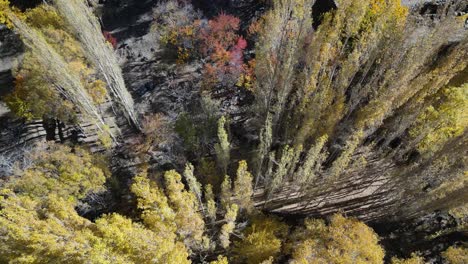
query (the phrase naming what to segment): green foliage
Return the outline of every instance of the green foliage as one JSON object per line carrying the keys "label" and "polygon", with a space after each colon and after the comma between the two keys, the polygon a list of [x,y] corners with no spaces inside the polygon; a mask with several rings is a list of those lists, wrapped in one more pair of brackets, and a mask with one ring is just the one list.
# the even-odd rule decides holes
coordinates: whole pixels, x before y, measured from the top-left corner
{"label": "green foliage", "polygon": [[213,189],[215,193],[219,193],[220,191],[220,187],[223,180],[222,175],[223,174],[219,174],[218,169],[216,163],[213,159],[207,158],[202,158],[199,164],[196,169],[197,169],[199,177],[201,182],[206,185],[209,184],[213,186]]}
{"label": "green foliage", "polygon": [[[186,112],[180,113],[176,121],[174,129],[183,140],[185,150],[190,154],[194,156],[199,160],[208,153],[212,149],[213,145],[212,143],[218,132],[219,106],[219,101],[212,99],[208,93],[202,93],[199,108],[194,109],[190,114]],[[210,182],[214,185],[216,183]]]}
{"label": "green foliage", "polygon": [[288,226],[274,217],[269,217],[262,215],[258,215],[253,218],[249,226],[244,230],[242,239],[234,243],[233,253],[237,262],[241,263],[256,264],[269,259],[271,257],[276,257],[281,251],[282,245],[282,241],[288,233]]}
{"label": "green foliage", "polygon": [[175,123],[175,125],[174,129],[183,140],[184,142],[184,146],[187,151],[191,151],[194,152],[199,148],[198,141],[197,129],[193,121],[188,114],[189,113],[184,112],[179,115]]}

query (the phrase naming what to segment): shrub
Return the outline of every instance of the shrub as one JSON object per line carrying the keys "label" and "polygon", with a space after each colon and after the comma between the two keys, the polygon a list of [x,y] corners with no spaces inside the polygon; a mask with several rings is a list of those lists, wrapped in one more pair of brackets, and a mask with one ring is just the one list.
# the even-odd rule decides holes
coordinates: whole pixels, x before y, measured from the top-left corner
{"label": "shrub", "polygon": [[118,48],[117,47],[118,42],[116,38],[109,32],[107,31],[103,31],[103,35],[108,43],[111,44],[114,49]]}

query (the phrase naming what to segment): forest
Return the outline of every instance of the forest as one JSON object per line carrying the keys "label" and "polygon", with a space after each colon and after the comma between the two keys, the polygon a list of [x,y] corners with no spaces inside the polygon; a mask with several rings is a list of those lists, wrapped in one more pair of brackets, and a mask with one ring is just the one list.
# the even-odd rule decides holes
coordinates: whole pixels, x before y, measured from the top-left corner
{"label": "forest", "polygon": [[0,263],[41,263],[276,264],[422,264],[427,263],[468,264],[468,0],[0,0]]}

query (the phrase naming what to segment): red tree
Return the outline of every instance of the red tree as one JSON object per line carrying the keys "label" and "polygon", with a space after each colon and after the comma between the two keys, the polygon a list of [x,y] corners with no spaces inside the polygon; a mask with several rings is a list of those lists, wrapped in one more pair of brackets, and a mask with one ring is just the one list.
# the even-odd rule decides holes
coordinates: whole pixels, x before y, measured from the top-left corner
{"label": "red tree", "polygon": [[117,43],[118,43],[117,39],[113,36],[112,35],[111,33],[107,31],[103,31],[103,35],[106,40],[111,44],[114,49],[118,48],[117,47]]}

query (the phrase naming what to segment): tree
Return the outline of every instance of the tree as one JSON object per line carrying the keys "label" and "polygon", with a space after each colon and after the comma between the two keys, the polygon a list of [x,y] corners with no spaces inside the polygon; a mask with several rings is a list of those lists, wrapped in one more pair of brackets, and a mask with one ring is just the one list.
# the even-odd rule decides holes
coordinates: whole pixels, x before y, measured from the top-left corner
{"label": "tree", "polygon": [[[183,244],[175,241],[175,229],[152,230],[123,216],[116,214],[104,215],[96,219],[94,223],[78,214],[76,210],[79,200],[94,191],[102,190],[107,172],[106,165],[93,158],[90,153],[78,148],[72,152],[68,147],[51,145],[48,150],[36,154],[33,167],[29,168],[17,179],[11,178],[0,191],[0,223],[3,227],[0,231],[0,262],[37,263],[151,263],[190,263],[187,250]],[[164,195],[156,189],[150,189],[146,176],[138,176],[133,188],[136,193],[146,196],[139,199],[139,207],[144,210],[144,223],[155,223],[148,212],[164,204]],[[158,211],[159,222],[166,221],[167,206]]]}
{"label": "tree", "polygon": [[462,246],[458,247],[450,246],[442,255],[446,261],[451,264],[459,264],[466,263],[468,260],[468,249]]}
{"label": "tree", "polygon": [[253,204],[252,200],[253,190],[252,183],[253,185],[253,178],[248,170],[247,161],[240,161],[238,166],[236,178],[234,182],[233,194],[235,201],[238,205],[240,210],[243,210],[250,213],[253,209]]}
{"label": "tree", "polygon": [[219,142],[215,146],[216,155],[218,160],[219,165],[221,168],[224,174],[226,174],[229,161],[230,157],[230,145],[228,135],[225,128],[226,123],[226,119],[223,115],[218,121],[218,138]]}
{"label": "tree", "polygon": [[252,219],[251,225],[244,230],[242,239],[234,243],[233,253],[236,261],[249,264],[260,263],[263,261],[267,260],[271,257],[275,258],[281,251],[282,241],[288,233],[288,226],[275,218],[261,215],[258,215]]}
{"label": "tree", "polygon": [[394,264],[424,264],[424,258],[421,257],[415,254],[413,254],[412,253],[411,258],[405,259],[401,259],[394,257],[391,259],[391,263]]}
{"label": "tree", "polygon": [[[451,79],[466,68],[467,44],[465,38],[456,38],[454,31],[462,30],[459,22],[453,15],[465,5],[459,0],[444,5],[450,12],[438,12],[436,23],[421,28],[417,14],[408,15],[408,9],[397,0],[383,1],[340,1],[339,6],[323,16],[317,28],[312,30],[310,18],[310,1],[276,0],[262,18],[256,49],[255,82],[254,87],[255,101],[252,115],[256,117],[258,143],[253,161],[257,204],[267,211],[300,214],[331,214],[340,210],[371,220],[383,217],[392,209],[400,217],[410,217],[403,204],[413,203],[421,205],[424,186],[441,183],[437,166],[443,162],[438,157],[448,152],[447,146],[466,143],[463,135],[464,119],[460,115],[463,110],[463,94],[453,89],[450,95],[443,92]],[[445,180],[460,179],[458,165],[454,156],[447,164],[453,170],[444,169]],[[416,41],[411,41],[418,30],[427,33]],[[372,205],[379,203],[389,204],[387,208]],[[407,197],[405,202],[395,197]],[[453,36],[457,41],[449,43]]]}
{"label": "tree", "polygon": [[451,87],[443,89],[439,94],[440,98],[437,106],[435,107],[431,105],[419,116],[416,122],[411,129],[409,133],[411,137],[415,138],[417,145],[417,149],[422,152],[433,152],[451,138],[460,136],[468,125],[468,120],[464,115],[468,108],[468,83],[458,87]]}
{"label": "tree", "polygon": [[228,259],[226,257],[219,255],[221,256],[218,256],[217,260],[209,262],[211,263],[209,264],[228,264]]}
{"label": "tree", "polygon": [[248,64],[244,63],[244,51],[247,46],[247,42],[243,37],[238,34],[240,27],[240,19],[229,14],[221,13],[209,20],[200,19],[201,15],[195,11],[192,5],[185,3],[181,3],[174,1],[169,1],[160,4],[156,7],[154,12],[155,22],[153,28],[160,33],[162,43],[177,56],[176,61],[180,65],[194,59],[203,59],[204,68],[203,73],[203,88],[207,90],[218,87],[229,88],[236,85],[247,87],[250,85],[249,80],[251,77]]}
{"label": "tree", "polygon": [[226,213],[224,217],[224,222],[226,223],[222,225],[221,230],[219,236],[220,244],[222,248],[227,249],[231,243],[230,240],[230,236],[233,232],[235,228],[235,222],[237,217],[238,211],[238,207],[236,204],[232,204],[227,208]]}
{"label": "tree", "polygon": [[112,248],[112,253],[116,253],[125,252],[126,258],[133,263],[148,263],[152,262],[161,263],[191,263],[188,259],[188,253],[185,247],[182,243],[174,243],[172,240],[146,229],[138,223],[134,223],[129,219],[117,214],[106,215],[96,220],[97,235],[102,238],[103,242]]}
{"label": "tree", "polygon": [[233,193],[232,188],[232,183],[231,178],[227,175],[225,175],[224,179],[221,185],[220,196],[221,206],[222,204],[223,208],[227,210],[228,207],[232,202]]}
{"label": "tree", "polygon": [[21,70],[16,74],[15,87],[13,91],[5,97],[5,101],[10,110],[18,116],[28,120],[45,118],[50,119],[58,118],[60,121],[74,123],[76,119],[73,109],[73,104],[60,96],[55,90],[50,89],[50,85],[44,78],[43,73],[44,69],[31,53],[27,53],[23,59]]}
{"label": "tree", "polygon": [[98,112],[95,105],[103,103],[107,97],[106,84],[98,79],[94,71],[86,60],[80,43],[68,31],[66,25],[62,18],[51,5],[40,5],[21,13],[22,12],[9,13],[9,18],[15,25],[15,29],[19,32],[28,48],[26,55],[19,68],[15,70],[16,82],[14,91],[6,97],[6,102],[13,112],[19,116],[29,119],[36,118],[57,118],[65,122],[76,123],[75,113],[77,108],[91,118],[95,118],[96,124],[103,131],[104,121]]}
{"label": "tree", "polygon": [[206,208],[206,212],[207,216],[210,220],[212,223],[216,220],[217,208],[217,204],[216,204],[212,186],[209,184],[208,183],[205,187],[205,194]]}
{"label": "tree", "polygon": [[355,219],[347,219],[340,215],[334,215],[331,219],[330,225],[326,226],[324,222],[320,220],[309,219],[305,221],[305,229],[297,231],[293,236],[296,240],[292,242],[292,263],[383,263],[384,251],[378,244],[378,237],[371,228]]}
{"label": "tree", "polygon": [[188,248],[200,248],[204,239],[203,234],[205,230],[205,224],[202,216],[198,211],[198,204],[196,196],[192,193],[185,190],[182,182],[180,174],[173,170],[165,172],[164,176],[165,182],[165,190],[171,207],[175,213],[175,221],[177,228],[177,232]]}
{"label": "tree", "polygon": [[202,187],[201,185],[196,178],[194,174],[194,168],[192,164],[188,163],[187,163],[185,167],[185,169],[183,175],[187,182],[191,193],[197,198],[200,209],[204,212],[204,208],[202,200]]}
{"label": "tree", "polygon": [[0,0],[0,24],[4,24],[8,27],[11,28],[12,26],[11,22],[8,17],[6,13],[10,8],[9,5],[10,5],[9,0]]}
{"label": "tree", "polygon": [[141,217],[144,223],[147,227],[158,235],[170,238],[175,239],[175,234],[177,227],[175,223],[176,214],[170,206],[167,198],[162,189],[161,189],[148,179],[146,173],[142,173],[134,177],[134,182],[131,187],[131,190],[137,198],[138,204],[137,203],[138,209],[142,210]]}
{"label": "tree", "polygon": [[53,193],[65,198],[75,199],[81,199],[90,193],[103,191],[103,185],[109,175],[108,169],[103,167],[91,153],[77,147],[73,150],[67,146],[50,144],[47,151],[37,153],[34,159],[34,165],[26,170],[21,177],[15,178],[10,181],[7,186],[17,193],[23,193],[36,198],[47,197],[48,193]]}
{"label": "tree", "polygon": [[189,151],[196,152],[199,147],[198,142],[199,144],[199,139],[197,133],[197,128],[188,113],[184,112],[179,115],[175,123],[174,131],[183,139],[184,143],[184,147]]}

